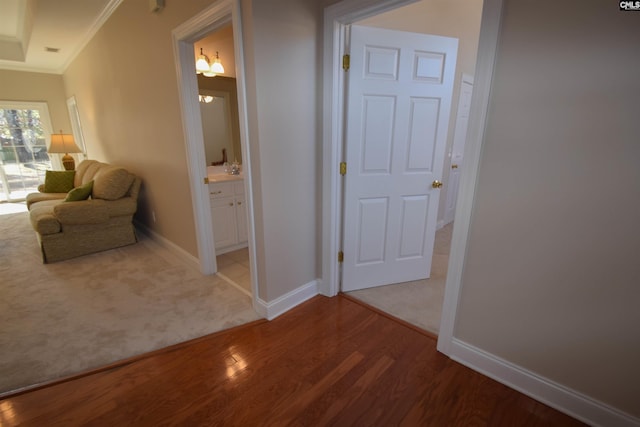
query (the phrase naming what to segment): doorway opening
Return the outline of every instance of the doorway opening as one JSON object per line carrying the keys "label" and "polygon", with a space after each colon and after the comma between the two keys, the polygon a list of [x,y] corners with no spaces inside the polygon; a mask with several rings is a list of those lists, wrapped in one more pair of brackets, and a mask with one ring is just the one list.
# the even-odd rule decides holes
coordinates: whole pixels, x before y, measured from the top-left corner
{"label": "doorway opening", "polygon": [[212,75],[208,73],[198,73],[197,78],[199,103],[205,154],[205,163],[209,185],[214,245],[216,256],[217,274],[242,292],[250,296],[252,292],[248,244],[246,201],[240,137],[237,81],[235,68],[233,28],[232,24],[228,23],[194,42],[194,58],[200,58],[204,54],[207,62],[220,61],[225,72]]}
{"label": "doorway opening", "polygon": [[[357,21],[416,2],[411,0],[372,0],[358,1],[344,0],[325,9],[324,29],[323,148],[323,162],[326,166],[323,173],[323,201],[322,282],[321,293],[328,296],[336,295],[340,290],[340,272],[339,255],[341,239],[339,219],[342,211],[341,180],[339,172],[341,143],[344,130],[343,118],[344,110],[342,98],[345,88],[343,72],[341,67],[344,48],[346,26]],[[460,179],[460,187],[454,220],[455,226],[452,232],[451,246],[437,349],[448,356],[460,354],[454,338],[454,331],[460,292],[475,192],[475,184],[479,168],[495,62],[497,54],[502,12],[502,0],[483,0],[477,59],[475,66],[474,90],[469,117],[469,128],[465,150],[465,167]]]}
{"label": "doorway opening", "polygon": [[[385,270],[371,278],[384,286],[362,286],[368,278],[351,273],[353,262],[347,262],[347,249],[354,233],[348,230],[357,229],[347,215],[343,236],[345,250],[341,289],[351,296],[431,333],[437,335],[440,326],[453,224],[445,215],[447,194],[451,185],[457,184],[455,177],[460,171],[462,163],[458,158],[455,170],[451,170],[454,136],[461,123],[457,119],[463,75],[474,74],[481,17],[482,1],[466,2],[464,9],[452,2],[443,7],[430,0],[421,0],[410,5],[404,6],[353,22],[369,35],[375,39],[377,29],[392,30],[386,38],[389,47],[397,48],[401,58],[398,62],[402,68],[402,56],[415,55],[417,65],[421,54],[426,64],[439,64],[424,73],[434,73],[420,79],[399,77],[392,83],[412,92],[406,101],[414,103],[409,114],[408,148],[404,148],[401,134],[396,140],[390,141],[390,153],[397,170],[402,169],[394,187],[405,219],[415,215],[423,219],[403,224],[397,234],[388,234],[384,239],[387,257],[398,260],[391,266],[386,266],[389,262],[381,260],[377,265]],[[362,167],[353,165],[348,153],[356,140],[349,129],[354,111],[351,88],[353,75],[346,76],[345,93],[349,94],[349,106],[345,107],[345,151],[350,170],[344,180],[355,179],[351,170]],[[443,52],[442,57],[450,57],[450,41],[457,41],[456,64],[452,66],[447,62],[437,63],[437,52]],[[417,102],[430,94],[430,85],[440,103],[433,110],[420,106],[431,104]],[[396,89],[384,87],[385,82],[375,83],[380,76],[374,74],[371,80],[377,88],[367,87],[369,97],[378,90],[385,93]],[[344,204],[347,211],[354,201],[349,198],[350,183],[346,183]],[[444,181],[444,187],[433,190],[426,188],[432,179]],[[352,50],[362,43],[346,41],[353,56],[362,55]],[[415,125],[415,114],[424,113],[420,121],[429,125]],[[415,189],[407,179],[408,174],[419,181]],[[399,247],[391,249],[388,242],[397,238]],[[425,149],[424,157],[420,157],[420,151],[411,145],[419,145]],[[444,95],[445,80],[450,80],[448,95]],[[368,198],[361,209],[361,215],[366,215]],[[392,207],[387,219],[387,223],[394,222]],[[419,72],[406,66],[406,75]],[[398,104],[395,116],[400,117],[402,107]],[[424,254],[429,258],[419,261],[417,254]],[[409,271],[417,260],[417,271],[413,273]],[[436,116],[445,123],[430,120],[430,116]],[[394,280],[411,275],[417,279]],[[372,43],[378,50],[383,48],[380,43]],[[376,247],[370,238],[367,247]],[[375,177],[365,177],[365,185]],[[430,132],[434,132],[433,143],[429,136]],[[418,239],[417,235],[426,236],[426,240]],[[385,280],[380,276],[389,274],[389,279]],[[357,63],[358,58],[352,58],[351,63]],[[435,134],[443,138],[438,143]],[[375,230],[365,233],[371,237]],[[412,239],[414,249],[407,243]],[[366,53],[381,56],[380,52]],[[360,77],[360,70],[352,70]],[[389,171],[388,177],[398,173]],[[422,209],[429,209],[429,213],[423,213]],[[360,262],[367,269],[367,262]],[[361,280],[360,285],[352,283]],[[433,159],[434,164],[427,165]]]}
{"label": "doorway opening", "polygon": [[[239,5],[238,0],[223,0],[211,6],[177,28],[173,32],[177,68],[191,189],[194,211],[200,268],[203,274],[217,273],[240,290],[253,297],[253,306],[257,306],[257,286],[255,262],[253,212],[250,159],[248,146],[242,35]],[[207,132],[214,139],[222,137],[230,140],[230,145],[224,148],[228,160],[241,162],[240,173],[227,174],[222,147],[211,148],[209,159],[205,147],[205,125],[212,123],[223,123],[228,132]],[[249,271],[243,286],[236,280],[220,271],[226,260],[216,256],[242,248],[246,253],[246,258],[241,258],[241,265]],[[224,72],[212,77],[197,76],[195,70],[196,57],[200,54],[200,47],[212,58],[218,57],[224,66]],[[200,107],[200,103],[213,103],[214,99],[227,105],[219,110],[227,113],[226,118],[202,116],[206,109]]]}

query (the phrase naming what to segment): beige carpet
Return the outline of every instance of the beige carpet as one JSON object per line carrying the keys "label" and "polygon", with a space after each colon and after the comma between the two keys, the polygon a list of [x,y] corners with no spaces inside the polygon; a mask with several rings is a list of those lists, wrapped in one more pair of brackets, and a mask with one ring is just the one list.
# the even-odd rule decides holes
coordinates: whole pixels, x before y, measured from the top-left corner
{"label": "beige carpet", "polygon": [[143,237],[138,244],[53,264],[42,264],[36,237],[30,226],[27,213],[13,213],[0,216],[0,393],[74,374],[126,358],[258,319],[249,298],[217,276],[203,276],[172,257],[170,253]]}
{"label": "beige carpet", "polygon": [[438,334],[447,272],[453,223],[452,222],[436,232],[431,274],[429,279],[408,282],[349,292],[349,295],[394,316],[435,334]]}

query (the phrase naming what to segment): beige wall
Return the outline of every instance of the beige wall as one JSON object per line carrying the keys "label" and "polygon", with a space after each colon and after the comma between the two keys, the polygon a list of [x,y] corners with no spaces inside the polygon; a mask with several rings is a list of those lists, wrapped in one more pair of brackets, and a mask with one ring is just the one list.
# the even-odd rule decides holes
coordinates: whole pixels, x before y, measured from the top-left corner
{"label": "beige wall", "polygon": [[317,194],[319,134],[317,118],[321,103],[317,90],[321,80],[318,37],[322,14],[321,9],[314,0],[256,0],[251,4],[244,0],[245,16],[252,17],[245,22],[248,90],[252,159],[259,158],[259,164],[254,164],[254,177],[260,188],[257,203],[257,232],[261,242],[257,245],[260,281],[260,295],[270,301],[318,278],[316,263],[317,249],[316,230],[320,209]]}
{"label": "beige wall", "polygon": [[431,34],[457,38],[459,42],[451,111],[451,116],[448,130],[446,156],[444,164],[442,181],[444,185],[440,193],[440,199],[438,221],[443,220],[446,206],[446,197],[449,183],[450,159],[448,155],[452,148],[462,74],[474,75],[482,7],[482,0],[421,0],[421,1],[357,22],[360,25],[412,32]]}
{"label": "beige wall", "polygon": [[[259,295],[263,300],[270,301],[316,279],[316,230],[318,206],[316,153],[320,139],[317,131],[318,97],[318,34],[322,11],[314,0],[280,0],[251,2],[243,0],[243,12],[251,156],[253,168]],[[124,1],[64,74],[67,96],[76,95],[90,157],[125,166],[142,177],[143,183],[138,219],[153,230],[193,255],[197,255],[196,240],[171,38],[171,30],[211,3],[204,0],[189,0],[173,5],[169,2],[160,15],[148,13],[145,2]],[[156,216],[156,223],[151,218],[152,210]]]}
{"label": "beige wall", "polygon": [[507,0],[489,113],[487,132],[481,161],[456,327],[455,337],[549,379],[633,415],[640,416],[640,368],[640,285],[640,225],[640,121],[637,116],[640,90],[639,16],[618,11],[617,3],[578,0],[526,2]]}
{"label": "beige wall", "polygon": [[[171,31],[211,3],[207,0],[191,0],[178,3],[170,2],[160,14],[149,13],[146,1],[123,1],[64,74],[66,96],[76,95],[89,158],[125,166],[141,177],[143,184],[137,217],[145,225],[191,254],[197,257],[197,246],[187,167]],[[156,223],[151,217],[155,211]]]}
{"label": "beige wall", "polygon": [[62,76],[54,74],[27,72],[8,70],[0,70],[0,100],[15,101],[23,101],[46,102],[49,112],[54,133],[62,130],[66,133],[72,133],[67,107]]}

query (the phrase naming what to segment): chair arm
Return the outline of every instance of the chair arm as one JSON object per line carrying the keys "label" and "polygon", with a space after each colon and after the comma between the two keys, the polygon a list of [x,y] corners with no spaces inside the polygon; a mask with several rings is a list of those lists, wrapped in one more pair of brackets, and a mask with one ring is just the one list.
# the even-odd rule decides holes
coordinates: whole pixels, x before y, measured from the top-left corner
{"label": "chair arm", "polygon": [[131,197],[124,197],[117,200],[110,201],[106,201],[107,210],[110,217],[132,215],[136,212],[137,208],[137,200]]}
{"label": "chair arm", "polygon": [[62,225],[96,224],[105,222],[109,220],[109,215],[105,200],[91,199],[82,201],[64,202],[57,204],[53,209],[54,215]]}

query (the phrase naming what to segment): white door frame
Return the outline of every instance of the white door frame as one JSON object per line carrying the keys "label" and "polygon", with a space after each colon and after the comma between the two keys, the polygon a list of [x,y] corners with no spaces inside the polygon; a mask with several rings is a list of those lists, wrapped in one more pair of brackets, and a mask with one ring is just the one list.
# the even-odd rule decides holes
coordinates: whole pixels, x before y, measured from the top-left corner
{"label": "white door frame", "polygon": [[256,307],[257,295],[257,273],[255,251],[254,211],[253,206],[250,153],[248,143],[248,122],[246,104],[246,90],[240,0],[220,0],[173,30],[172,34],[184,135],[190,186],[196,231],[200,269],[203,274],[212,274],[217,271],[217,267],[213,233],[209,189],[204,182],[207,172],[205,161],[201,116],[198,97],[198,88],[195,70],[194,43],[209,33],[231,22],[233,29],[240,134],[247,212],[248,243],[249,249],[253,302]]}
{"label": "white door frame", "polygon": [[[451,184],[451,179],[453,159],[453,151],[455,147],[461,108],[461,102],[463,93],[462,90],[464,83],[470,84],[473,91],[474,76],[469,74],[463,73],[460,82],[460,90],[457,107],[453,136],[452,140],[453,142],[447,157],[448,168],[446,192],[445,202],[444,217],[442,221],[438,223],[438,227],[440,228],[452,222],[455,214],[455,205],[453,208],[453,212],[449,215],[448,207],[451,196],[451,192],[454,191]],[[466,144],[466,133],[468,126],[468,119],[467,121],[467,126],[465,129],[465,143],[463,143],[463,149]]]}
{"label": "white door frame", "polygon": [[[344,49],[345,26],[358,20],[412,3],[417,0],[344,0],[325,9],[324,23],[323,90],[323,202],[322,279],[319,291],[324,295],[333,296],[339,292],[339,265],[337,260],[340,243],[340,226],[342,207],[342,190],[339,166],[342,156],[342,144],[344,128],[344,75],[340,65]],[[475,192],[475,184],[479,166],[496,55],[500,31],[503,0],[484,0],[476,68],[475,81],[470,113],[467,143],[465,147],[465,167],[461,174],[449,263],[438,343],[438,350],[449,356],[452,342],[469,230]]]}

